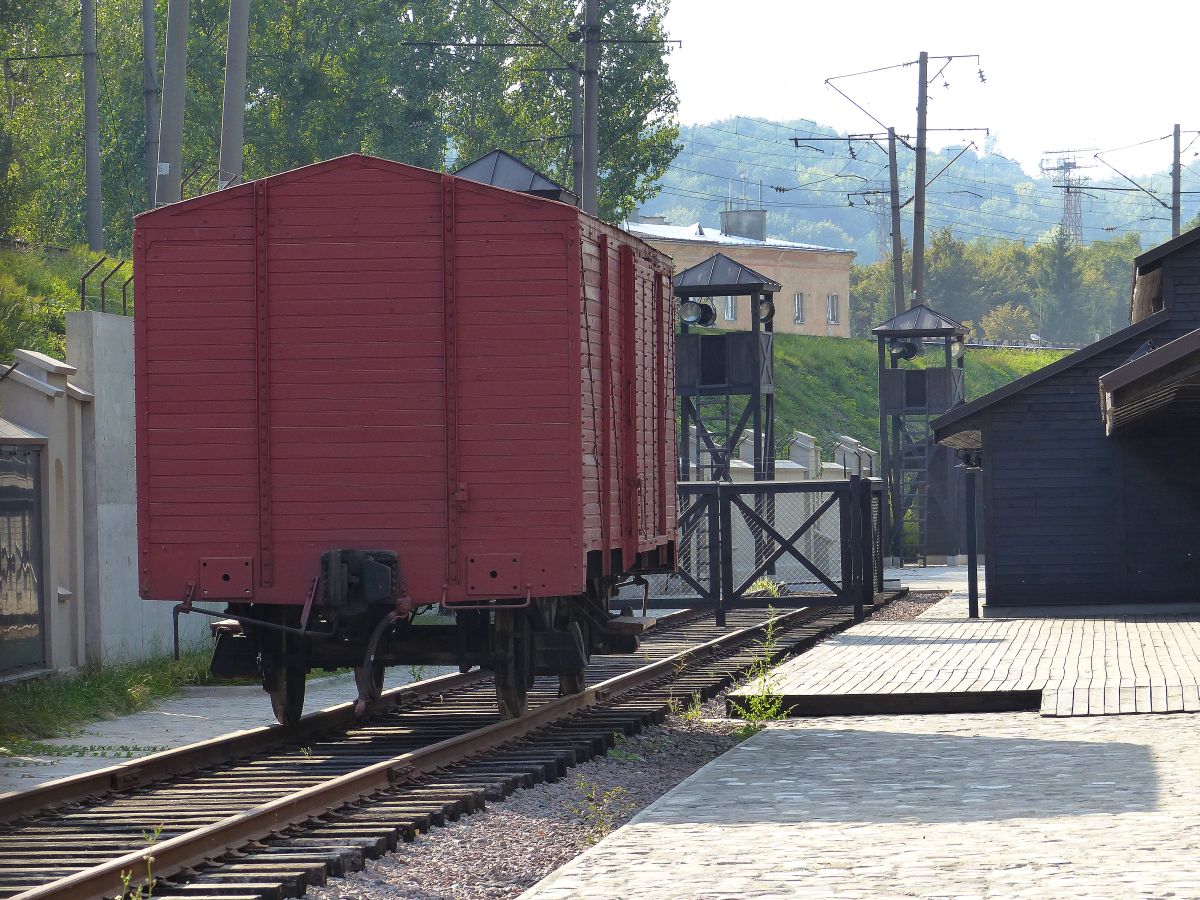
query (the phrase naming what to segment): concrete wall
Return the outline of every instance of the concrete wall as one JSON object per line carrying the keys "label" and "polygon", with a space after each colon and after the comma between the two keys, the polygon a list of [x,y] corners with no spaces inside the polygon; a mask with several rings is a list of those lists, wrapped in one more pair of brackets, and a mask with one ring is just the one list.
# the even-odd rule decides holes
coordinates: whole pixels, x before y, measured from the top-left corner
{"label": "concrete wall", "polygon": [[[73,380],[95,397],[83,417],[83,483],[82,526],[85,546],[84,583],[90,599],[86,640],[88,661],[108,663],[148,658],[171,651],[171,603],[142,601],[139,597],[137,563],[133,321],[130,317],[87,311],[67,314],[67,356],[77,370]],[[185,643],[200,640],[207,634],[208,619],[196,615],[180,617],[181,636]]]}
{"label": "concrete wall", "polygon": [[18,367],[0,382],[0,409],[7,420],[46,439],[42,453],[42,502],[41,517],[43,630],[47,668],[71,669],[88,663],[84,638],[88,598],[84,583],[84,557],[82,523],[82,421],[84,409],[90,406],[91,396],[68,380],[76,373],[72,366],[42,354],[18,349],[15,354]]}

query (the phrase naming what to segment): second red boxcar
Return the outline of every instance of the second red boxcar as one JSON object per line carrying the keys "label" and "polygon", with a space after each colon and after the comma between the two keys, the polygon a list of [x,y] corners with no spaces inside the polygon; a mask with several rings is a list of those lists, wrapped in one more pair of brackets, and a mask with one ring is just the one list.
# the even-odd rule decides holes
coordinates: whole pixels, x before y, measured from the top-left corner
{"label": "second red boxcar", "polygon": [[[625,624],[608,619],[606,598],[621,575],[672,564],[675,526],[672,322],[669,258],[627,234],[562,204],[376,158],[352,154],[139,215],[135,232],[139,564],[143,597],[180,602],[223,601],[242,625],[221,665],[235,669],[254,654],[282,719],[295,716],[297,671],[313,665],[358,665],[364,696],[370,696],[384,662],[421,661],[498,664],[525,654],[528,671],[555,668],[577,687],[579,654],[605,645]],[[407,634],[413,609],[437,603],[460,611],[455,635]],[[510,685],[500,697],[511,713],[524,699]]]}

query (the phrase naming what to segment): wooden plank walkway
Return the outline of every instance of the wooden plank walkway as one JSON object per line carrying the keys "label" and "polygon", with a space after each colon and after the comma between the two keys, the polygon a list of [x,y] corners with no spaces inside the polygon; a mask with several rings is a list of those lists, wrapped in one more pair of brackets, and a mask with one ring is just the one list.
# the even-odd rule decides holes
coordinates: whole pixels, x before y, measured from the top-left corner
{"label": "wooden plank walkway", "polygon": [[[775,669],[770,676],[772,690],[781,694],[792,716],[962,712],[1039,709],[1044,716],[1083,716],[1200,711],[1200,620],[1195,616],[1126,616],[1110,618],[968,620],[964,598],[954,593],[914,620],[859,624]],[[756,682],[734,692],[733,699],[761,689]]]}

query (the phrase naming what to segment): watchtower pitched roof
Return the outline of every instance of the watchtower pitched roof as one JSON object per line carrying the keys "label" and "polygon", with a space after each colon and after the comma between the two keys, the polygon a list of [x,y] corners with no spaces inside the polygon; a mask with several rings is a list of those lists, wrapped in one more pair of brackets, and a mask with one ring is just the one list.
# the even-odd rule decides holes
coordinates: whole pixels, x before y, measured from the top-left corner
{"label": "watchtower pitched roof", "polygon": [[923,304],[919,304],[873,328],[871,333],[879,337],[925,337],[959,335],[966,335],[966,329],[961,323]]}
{"label": "watchtower pitched roof", "polygon": [[573,205],[577,199],[574,194],[536,170],[522,160],[500,149],[496,149],[457,169],[453,175],[501,188],[568,203]]}
{"label": "watchtower pitched roof", "polygon": [[743,296],[759,293],[775,293],[782,289],[779,283],[718,252],[712,256],[676,274],[673,283],[675,297]]}

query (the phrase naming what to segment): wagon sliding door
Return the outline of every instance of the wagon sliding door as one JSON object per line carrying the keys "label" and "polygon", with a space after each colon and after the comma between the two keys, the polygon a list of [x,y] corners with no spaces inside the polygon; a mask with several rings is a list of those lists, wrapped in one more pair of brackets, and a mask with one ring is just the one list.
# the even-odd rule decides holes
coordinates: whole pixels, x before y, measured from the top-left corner
{"label": "wagon sliding door", "polygon": [[661,278],[646,261],[638,258],[630,245],[623,245],[620,251],[620,313],[621,405],[620,452],[624,499],[623,534],[627,567],[633,564],[635,554],[653,549],[659,536],[665,534],[666,482],[664,475],[671,466],[662,392],[668,360],[665,344],[664,307]]}

